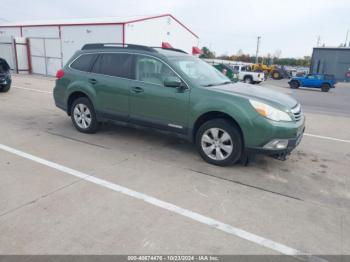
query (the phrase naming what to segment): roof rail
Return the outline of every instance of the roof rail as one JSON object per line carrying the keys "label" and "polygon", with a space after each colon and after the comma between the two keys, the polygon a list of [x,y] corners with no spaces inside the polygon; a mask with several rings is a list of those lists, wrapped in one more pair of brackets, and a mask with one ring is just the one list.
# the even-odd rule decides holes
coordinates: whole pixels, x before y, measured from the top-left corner
{"label": "roof rail", "polygon": [[85,44],[82,48],[81,50],[98,49],[105,49],[122,48],[126,48],[140,50],[144,51],[155,52],[155,51],[153,48],[141,45],[130,44],[118,43],[93,43],[89,44]]}
{"label": "roof rail", "polygon": [[156,47],[150,47],[156,49],[168,50],[172,51],[179,52],[187,54],[189,54],[183,50],[175,48],[170,48]]}

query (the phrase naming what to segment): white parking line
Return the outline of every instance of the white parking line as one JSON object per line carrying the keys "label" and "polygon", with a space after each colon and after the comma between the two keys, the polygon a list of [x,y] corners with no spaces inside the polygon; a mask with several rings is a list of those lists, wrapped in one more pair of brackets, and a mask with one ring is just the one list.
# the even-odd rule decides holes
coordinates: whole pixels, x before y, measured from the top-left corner
{"label": "white parking line", "polygon": [[35,89],[22,87],[16,86],[11,86],[18,89],[28,90],[29,91],[33,91],[37,92],[42,93],[52,94],[54,92],[50,91],[47,91]]}
{"label": "white parking line", "polygon": [[324,136],[311,134],[305,133],[303,134],[306,136],[313,137],[323,139],[335,141],[339,142],[350,143],[350,140],[346,140],[330,137]]}
{"label": "white parking line", "polygon": [[35,162],[52,168],[73,176],[77,177],[95,184],[129,196],[146,202],[150,204],[180,215],[227,233],[254,243],[264,247],[286,255],[290,255],[302,260],[309,260],[310,258],[314,261],[327,261],[321,258],[312,256],[282,244],[246,231],[206,216],[161,200],[156,198],[133,190],[90,175],[64,166],[44,159],[7,146],[0,143],[0,149]]}

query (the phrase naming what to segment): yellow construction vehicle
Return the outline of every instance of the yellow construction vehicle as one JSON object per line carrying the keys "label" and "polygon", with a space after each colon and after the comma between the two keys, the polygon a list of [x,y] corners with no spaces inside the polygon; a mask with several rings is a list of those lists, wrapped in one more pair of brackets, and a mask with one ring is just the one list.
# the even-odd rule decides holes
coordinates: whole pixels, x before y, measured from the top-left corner
{"label": "yellow construction vehicle", "polygon": [[264,72],[266,78],[270,77],[273,79],[277,80],[289,77],[288,72],[282,68],[279,67],[275,65],[273,65],[267,66],[269,65],[258,63],[260,64],[252,64],[251,66],[253,71],[258,72]]}

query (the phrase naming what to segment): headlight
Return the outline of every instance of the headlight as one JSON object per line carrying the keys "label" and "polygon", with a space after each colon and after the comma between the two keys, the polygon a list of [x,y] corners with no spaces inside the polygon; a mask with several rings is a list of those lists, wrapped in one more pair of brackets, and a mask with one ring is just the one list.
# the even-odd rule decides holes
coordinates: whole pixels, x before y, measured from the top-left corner
{"label": "headlight", "polygon": [[254,107],[258,114],[259,114],[262,116],[275,121],[292,121],[292,120],[291,116],[287,113],[278,109],[275,108],[262,102],[261,102],[254,100],[249,100],[250,104]]}

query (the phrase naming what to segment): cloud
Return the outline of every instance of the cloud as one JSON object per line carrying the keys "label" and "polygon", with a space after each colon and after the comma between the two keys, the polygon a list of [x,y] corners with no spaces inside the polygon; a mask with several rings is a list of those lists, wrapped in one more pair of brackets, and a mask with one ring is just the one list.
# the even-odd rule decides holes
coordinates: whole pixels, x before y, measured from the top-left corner
{"label": "cloud", "polygon": [[90,0],[88,5],[85,0],[63,0],[57,1],[35,0],[30,1],[24,0],[18,0],[14,2],[10,1],[2,7],[2,14],[0,18],[12,21],[39,19],[105,17],[120,16],[124,17],[142,15],[154,15],[164,13],[172,13],[185,24],[200,36],[200,43],[214,49],[218,54],[227,53],[235,53],[240,49],[253,55],[256,47],[256,37],[261,35],[261,54],[273,53],[278,49],[282,50],[282,56],[297,56],[310,55],[319,34],[327,45],[338,45],[345,40],[345,34],[350,25],[350,17],[347,13],[350,9],[350,2],[345,0],[332,1],[328,0],[268,0],[264,1],[258,0],[243,1],[239,0],[223,0],[219,1],[205,0],[198,1],[170,0],[165,1],[157,0],[131,0],[127,1],[121,0]]}

